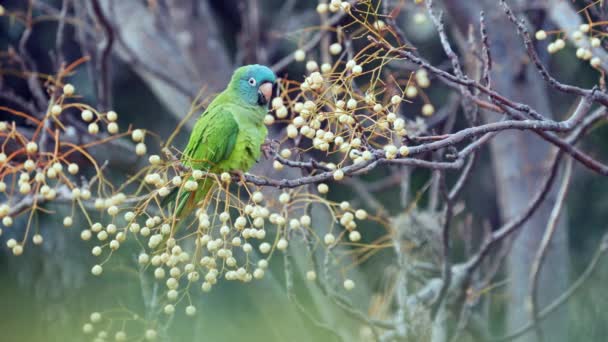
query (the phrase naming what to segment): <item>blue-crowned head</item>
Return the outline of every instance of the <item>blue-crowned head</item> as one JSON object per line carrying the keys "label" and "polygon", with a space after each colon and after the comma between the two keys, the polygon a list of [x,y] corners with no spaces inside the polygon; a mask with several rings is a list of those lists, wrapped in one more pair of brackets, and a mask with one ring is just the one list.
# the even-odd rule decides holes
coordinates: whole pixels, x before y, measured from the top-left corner
{"label": "blue-crowned head", "polygon": [[248,104],[252,105],[267,106],[272,97],[273,87],[276,81],[276,77],[273,71],[269,68],[262,65],[255,64],[240,67],[236,69],[232,77],[229,87],[238,93],[238,96]]}

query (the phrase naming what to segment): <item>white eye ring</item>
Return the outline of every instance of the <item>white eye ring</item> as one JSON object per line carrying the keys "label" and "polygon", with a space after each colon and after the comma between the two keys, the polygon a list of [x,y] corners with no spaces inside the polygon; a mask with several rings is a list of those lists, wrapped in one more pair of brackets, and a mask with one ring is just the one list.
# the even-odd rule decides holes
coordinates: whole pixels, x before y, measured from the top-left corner
{"label": "white eye ring", "polygon": [[250,78],[248,81],[248,82],[251,86],[255,86],[257,82],[256,81],[254,78]]}

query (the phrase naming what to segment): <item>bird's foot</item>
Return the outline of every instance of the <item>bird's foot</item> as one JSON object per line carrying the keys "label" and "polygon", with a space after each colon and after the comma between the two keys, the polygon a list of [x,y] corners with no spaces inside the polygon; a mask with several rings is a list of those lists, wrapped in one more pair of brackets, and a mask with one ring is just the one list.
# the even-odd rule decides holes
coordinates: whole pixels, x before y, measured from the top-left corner
{"label": "bird's foot", "polygon": [[277,140],[271,139],[266,139],[264,143],[261,146],[261,150],[266,159],[271,159],[276,153],[280,145],[280,144]]}
{"label": "bird's foot", "polygon": [[235,170],[231,171],[231,173],[233,176],[237,176],[239,179],[239,183],[245,185],[246,181],[245,174],[243,171],[239,170]]}

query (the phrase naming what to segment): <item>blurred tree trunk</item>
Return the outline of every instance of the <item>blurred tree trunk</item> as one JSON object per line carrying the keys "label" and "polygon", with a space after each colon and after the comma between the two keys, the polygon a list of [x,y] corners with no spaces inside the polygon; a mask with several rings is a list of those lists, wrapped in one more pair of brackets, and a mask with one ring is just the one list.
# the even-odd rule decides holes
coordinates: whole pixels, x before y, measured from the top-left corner
{"label": "blurred tree trunk", "polygon": [[214,16],[207,1],[172,0],[159,2],[152,6],[140,1],[113,1],[103,2],[105,14],[112,20],[116,36],[116,50],[120,58],[130,65],[146,82],[157,96],[178,119],[187,114],[192,99],[168,83],[167,78],[177,83],[193,95],[204,86],[208,87],[206,95],[222,90],[232,74],[233,65],[222,39]]}
{"label": "blurred tree trunk", "polygon": [[[494,89],[506,97],[529,105],[547,117],[552,117],[547,91],[540,76],[528,59],[514,25],[508,21],[502,9],[496,0],[486,0],[470,2],[447,0],[446,4],[451,14],[450,19],[455,21],[463,35],[467,34],[470,26],[478,27],[480,11],[485,11],[487,18],[490,49],[494,63],[491,75]],[[497,187],[498,203],[503,221],[510,219],[524,210],[548,171],[547,162],[552,153],[549,145],[536,136],[517,131],[508,131],[497,135],[490,144]],[[514,331],[529,321],[531,316],[525,301],[529,291],[530,267],[536,254],[556,196],[556,185],[544,202],[515,238],[511,252],[507,255],[507,277],[508,285],[507,310],[507,331]],[[539,304],[541,308],[549,303],[568,287],[569,259],[566,219],[562,216],[539,278]],[[568,341],[568,318],[566,309],[563,307],[548,318],[542,326],[546,341]],[[536,341],[533,331],[516,341]],[[492,121],[499,119],[495,114],[486,113],[486,119]],[[511,1],[510,5],[514,7],[525,3]]]}

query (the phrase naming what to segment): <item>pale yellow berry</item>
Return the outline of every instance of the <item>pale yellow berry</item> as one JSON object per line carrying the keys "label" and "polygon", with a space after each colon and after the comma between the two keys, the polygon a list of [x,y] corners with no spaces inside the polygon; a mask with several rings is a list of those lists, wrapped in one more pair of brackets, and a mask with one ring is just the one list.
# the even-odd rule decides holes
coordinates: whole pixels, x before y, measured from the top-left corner
{"label": "pale yellow berry", "polygon": [[161,160],[160,156],[158,155],[150,155],[148,159],[149,163],[153,165],[156,165],[160,164]]}
{"label": "pale yellow berry", "polygon": [[584,33],[588,33],[590,30],[591,26],[588,24],[581,24],[579,28],[580,31]]}
{"label": "pale yellow berry", "polygon": [[598,57],[593,57],[590,61],[590,65],[593,67],[597,68],[601,66],[601,59]]}
{"label": "pale yellow berry", "polygon": [[194,316],[196,313],[196,307],[192,306],[194,305],[190,305],[185,308],[185,312],[187,316]]}
{"label": "pale yellow berry", "polygon": [[288,246],[288,241],[286,239],[282,238],[277,242],[277,246],[276,246],[278,250],[286,250]]}
{"label": "pale yellow berry", "polygon": [[92,111],[86,109],[81,112],[81,117],[83,121],[88,122],[92,121],[94,116]]}
{"label": "pale yellow berry", "polygon": [[333,176],[334,180],[339,181],[341,181],[344,177],[344,173],[341,169],[337,169],[339,170],[334,171]]}
{"label": "pale yellow berry", "polygon": [[149,341],[155,340],[157,338],[157,334],[156,330],[152,329],[147,329],[145,333],[145,339]]}
{"label": "pale yellow berry", "polygon": [[126,332],[122,331],[117,331],[115,335],[115,341],[119,342],[126,341],[127,339],[127,337]]}
{"label": "pale yellow berry", "polygon": [[337,55],[341,53],[342,51],[342,45],[339,43],[334,43],[330,45],[329,50],[332,55]]}
{"label": "pale yellow berry", "polygon": [[88,125],[88,131],[89,133],[94,135],[98,133],[99,132],[99,128],[98,124],[93,122]]}
{"label": "pale yellow berry", "polygon": [[555,46],[556,49],[559,50],[563,49],[565,46],[565,42],[562,38],[558,39],[554,42]]}
{"label": "pale yellow berry", "polygon": [[13,219],[9,216],[5,216],[2,220],[2,224],[7,227],[8,227],[12,226],[13,222]]}
{"label": "pale yellow berry", "polygon": [[102,266],[100,265],[94,265],[91,270],[91,273],[96,276],[98,276],[102,274],[103,270]]}
{"label": "pale yellow berry", "polygon": [[298,134],[298,129],[294,126],[296,125],[290,124],[287,128],[287,136],[292,139],[296,138]]}
{"label": "pale yellow berry", "polygon": [[547,34],[546,31],[542,30],[538,30],[535,34],[535,38],[538,40],[545,40],[547,38]]}
{"label": "pale yellow berry", "polygon": [[94,328],[92,324],[90,323],[86,323],[85,325],[84,323],[82,330],[84,334],[91,334],[94,330]]}
{"label": "pale yellow berry", "polygon": [[300,223],[304,226],[309,226],[311,223],[311,217],[308,215],[304,215],[300,217]]}
{"label": "pale yellow berry", "polygon": [[313,60],[308,60],[306,64],[306,70],[309,72],[313,72],[319,69],[317,62]]}
{"label": "pale yellow berry", "polygon": [[289,203],[290,199],[290,195],[287,193],[282,193],[279,197],[279,201],[281,204],[285,204]]}
{"label": "pale yellow berry", "polygon": [[60,115],[62,111],[62,107],[60,105],[56,104],[51,107],[51,115],[56,116]]}
{"label": "pale yellow berry", "polygon": [[38,234],[35,234],[32,238],[33,243],[37,245],[39,245],[43,243],[43,239],[42,235]]}
{"label": "pale yellow berry", "polygon": [[427,21],[427,17],[424,13],[420,12],[418,12],[414,14],[414,18],[413,19],[414,23],[418,24],[422,24],[426,22]]}
{"label": "pale yellow berry", "polygon": [[259,203],[263,201],[264,197],[262,193],[258,191],[257,191],[255,192],[254,192],[251,198],[254,203]]}
{"label": "pale yellow berry", "polygon": [[299,49],[294,52],[294,59],[299,62],[304,61],[306,54],[304,50],[300,49]]}
{"label": "pale yellow berry", "polygon": [[327,63],[323,63],[321,66],[321,72],[325,74],[329,73],[332,69],[332,68],[331,64]]}
{"label": "pale yellow berry", "polygon": [[353,98],[351,98],[347,101],[346,106],[349,110],[353,110],[356,109],[357,105],[357,100]]}
{"label": "pale yellow berry", "polygon": [[129,221],[129,222],[134,220],[135,218],[135,213],[131,211],[127,211],[124,216],[125,220],[125,221]]}
{"label": "pale yellow berry", "polygon": [[65,227],[69,227],[72,226],[73,222],[73,221],[72,217],[68,216],[63,219],[63,224]]}
{"label": "pale yellow berry", "polygon": [[203,178],[204,174],[205,173],[201,170],[195,170],[192,172],[192,176],[193,178],[198,180]]}
{"label": "pale yellow berry", "polygon": [[115,240],[112,240],[109,245],[110,249],[115,250],[117,250],[120,246],[120,245],[119,241]]}
{"label": "pale yellow berry", "polygon": [[327,245],[331,245],[335,243],[335,236],[333,234],[329,233],[327,233],[324,237],[324,243]]}
{"label": "pale yellow berry", "polygon": [[328,10],[328,5],[325,3],[319,3],[316,8],[317,13],[322,14],[326,14]]}
{"label": "pale yellow berry", "polygon": [[275,111],[277,118],[282,119],[286,118],[288,114],[288,111],[286,107],[284,106],[282,106]]}
{"label": "pale yellow berry", "polygon": [[286,159],[291,157],[292,153],[292,151],[290,149],[286,148],[284,149],[282,149],[280,153],[281,157],[285,158]]}
{"label": "pale yellow berry", "polygon": [[268,243],[266,242],[262,242],[264,243],[260,244],[259,249],[261,253],[266,254],[270,251],[271,247],[272,246]]}
{"label": "pale yellow berry", "polygon": [[402,157],[406,157],[409,153],[409,148],[407,146],[403,145],[399,147],[399,153]]}
{"label": "pale yellow berry", "polygon": [[33,154],[31,153],[36,153],[38,149],[38,146],[36,142],[31,141],[26,144],[26,150],[27,152]]}
{"label": "pale yellow berry", "polygon": [[198,186],[198,184],[197,182],[192,180],[188,180],[184,185],[184,189],[187,191],[193,191],[197,190]]}
{"label": "pale yellow berry", "polygon": [[354,281],[350,279],[346,279],[343,284],[343,285],[345,289],[350,291],[350,290],[354,289],[355,285]]}
{"label": "pale yellow berry", "polygon": [[118,214],[118,207],[114,205],[112,205],[108,207],[107,211],[109,215],[114,216]]}
{"label": "pale yellow berry", "polygon": [[230,183],[232,179],[230,174],[228,172],[224,172],[220,174],[220,180],[225,183]]}
{"label": "pale yellow berry", "polygon": [[63,88],[63,92],[66,96],[70,96],[74,94],[75,90],[75,87],[71,84],[67,83],[69,84],[65,84]]}
{"label": "pale yellow berry", "polygon": [[386,26],[386,25],[383,20],[378,20],[373,23],[373,27],[377,30],[383,30]]}
{"label": "pale yellow berry", "polygon": [[393,105],[397,105],[401,103],[402,100],[401,96],[397,95],[395,95],[391,97],[391,102]]}
{"label": "pale yellow berry", "polygon": [[595,37],[591,39],[591,46],[594,47],[599,47],[601,44],[601,40],[599,38]]}
{"label": "pale yellow berry", "polygon": [[350,241],[355,242],[356,242],[360,241],[361,237],[360,233],[357,231],[352,231],[349,233],[349,237]]}
{"label": "pale yellow berry", "polygon": [[256,279],[262,279],[264,277],[264,273],[265,273],[263,269],[257,268],[256,268],[253,273],[253,277]]}
{"label": "pale yellow berry", "polygon": [[108,120],[109,121],[113,122],[117,120],[118,118],[118,114],[114,111],[109,111],[106,116]]}
{"label": "pale yellow berry", "polygon": [[339,10],[340,10],[342,0],[331,0],[328,7],[331,12],[336,12]]}
{"label": "pale yellow berry", "polygon": [[271,107],[276,110],[277,109],[284,106],[283,99],[280,97],[274,97],[271,102]]}
{"label": "pale yellow berry", "polygon": [[26,171],[31,172],[35,169],[35,165],[36,166],[34,161],[30,159],[27,159],[23,165],[23,166]]}
{"label": "pale yellow berry", "polygon": [[357,65],[355,60],[349,60],[345,65],[346,70],[349,70],[353,68]]}
{"label": "pale yellow berry", "polygon": [[136,150],[135,148],[136,155],[141,156],[145,155],[147,151],[147,148],[145,144],[140,142],[136,146]]}
{"label": "pale yellow berry", "polygon": [[19,192],[24,195],[29,193],[31,190],[31,185],[28,183],[21,183],[19,186]]}
{"label": "pale yellow berry", "polygon": [[18,256],[20,256],[23,252],[23,246],[19,244],[16,244],[12,249],[12,251],[13,255]]}
{"label": "pale yellow berry", "polygon": [[317,189],[319,193],[324,194],[328,193],[329,189],[328,185],[324,183],[320,183],[319,185],[318,183]]}
{"label": "pale yellow berry", "polygon": [[431,104],[424,104],[422,108],[422,114],[425,116],[430,116],[434,114],[434,106]]}
{"label": "pale yellow berry", "polygon": [[418,94],[418,90],[415,86],[409,85],[411,86],[407,86],[405,94],[406,94],[406,97],[411,99],[416,97]]}
{"label": "pale yellow berry", "polygon": [[368,215],[366,211],[362,209],[359,209],[355,211],[355,217],[360,220],[364,220],[366,219]]}
{"label": "pale yellow berry", "polygon": [[275,120],[273,115],[267,114],[264,118],[264,124],[268,126],[273,125]]}
{"label": "pale yellow berry", "polygon": [[73,175],[77,174],[79,171],[79,167],[78,165],[74,163],[70,163],[68,166],[68,172]]}
{"label": "pale yellow berry", "polygon": [[110,122],[107,127],[107,129],[110,134],[114,134],[118,133],[119,129],[119,127],[117,123],[115,122]]}
{"label": "pale yellow berry", "polygon": [[93,323],[97,323],[101,322],[101,314],[98,312],[93,312],[89,318]]}
{"label": "pale yellow berry", "polygon": [[90,240],[92,236],[92,232],[90,230],[86,229],[81,232],[81,236],[80,236],[82,240],[86,241]]}
{"label": "pale yellow berry", "polygon": [[354,65],[352,69],[352,73],[355,75],[357,75],[361,74],[363,70],[361,66],[359,65]]}
{"label": "pale yellow berry", "polygon": [[312,270],[308,270],[310,271],[307,271],[306,276],[307,280],[312,281],[316,280],[316,272]]}
{"label": "pale yellow berry", "polygon": [[144,131],[140,129],[134,129],[131,135],[132,140],[135,142],[141,142],[144,138]]}
{"label": "pale yellow berry", "polygon": [[[344,201],[340,203],[340,208],[343,210],[348,210],[350,207],[350,203],[348,201]],[[348,213],[344,214],[347,215],[352,218],[352,214]]]}
{"label": "pale yellow berry", "polygon": [[175,306],[171,304],[166,304],[164,308],[164,313],[168,315],[170,315],[174,313],[175,311]]}

